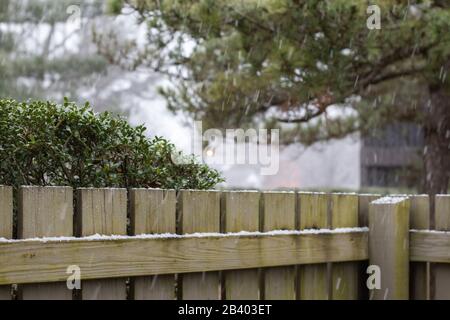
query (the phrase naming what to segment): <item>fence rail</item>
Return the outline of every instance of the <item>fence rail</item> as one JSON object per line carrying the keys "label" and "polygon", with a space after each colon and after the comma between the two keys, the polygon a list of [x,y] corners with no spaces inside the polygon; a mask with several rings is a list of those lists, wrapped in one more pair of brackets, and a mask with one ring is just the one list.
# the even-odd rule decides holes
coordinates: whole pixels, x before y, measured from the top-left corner
{"label": "fence rail", "polygon": [[[450,299],[450,196],[436,196],[436,213],[429,213],[428,196],[417,196],[386,198],[370,195],[281,192],[164,190],[154,189],[87,189],[73,190],[67,187],[23,187],[15,192],[9,187],[0,187],[0,285],[0,299],[11,299],[11,285],[20,285],[14,292],[19,299],[73,299],[73,293],[66,285],[68,267],[75,265],[81,269],[82,288],[80,298],[85,299],[363,299]],[[378,266],[381,271],[381,287],[370,291],[366,285],[368,264]],[[17,209],[13,210],[13,196],[17,197]],[[436,221],[436,230],[431,230],[432,221]]]}
{"label": "fence rail", "polygon": [[348,232],[334,233],[278,235],[262,234],[257,235],[195,236],[175,237],[171,236],[150,238],[137,237],[103,240],[81,239],[75,240],[38,240],[13,242],[0,244],[0,284],[66,281],[67,277],[67,266],[78,265],[82,271],[83,280],[118,277],[200,272],[306,264],[367,260],[368,256],[367,247],[367,232]]}
{"label": "fence rail", "polygon": [[450,263],[450,232],[423,231],[417,230],[412,230],[410,233],[410,261],[417,262],[447,263]]}

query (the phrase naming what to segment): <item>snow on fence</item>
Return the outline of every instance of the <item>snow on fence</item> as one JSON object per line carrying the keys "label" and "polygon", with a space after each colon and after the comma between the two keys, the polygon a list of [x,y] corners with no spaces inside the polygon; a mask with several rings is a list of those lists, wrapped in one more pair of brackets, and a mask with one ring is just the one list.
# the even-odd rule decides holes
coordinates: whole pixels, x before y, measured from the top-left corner
{"label": "snow on fence", "polygon": [[[84,299],[371,299],[450,299],[450,231],[450,200],[450,196],[437,196],[434,216],[429,213],[429,200],[427,196],[383,198],[373,195],[281,192],[164,190],[152,189],[82,189],[74,191],[67,187],[23,187],[17,191],[17,218],[13,219],[13,192],[11,187],[0,187],[0,299],[11,299],[13,294],[21,299],[71,299],[75,296]],[[80,269],[82,290],[75,295],[67,288],[68,270],[74,266]],[[380,271],[378,290],[366,286],[368,265]]]}

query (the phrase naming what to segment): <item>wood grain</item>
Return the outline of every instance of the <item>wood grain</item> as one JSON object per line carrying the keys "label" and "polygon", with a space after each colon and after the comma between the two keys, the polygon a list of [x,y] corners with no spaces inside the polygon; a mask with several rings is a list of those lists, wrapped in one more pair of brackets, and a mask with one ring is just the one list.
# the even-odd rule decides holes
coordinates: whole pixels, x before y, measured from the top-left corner
{"label": "wood grain", "polygon": [[[430,263],[426,262],[422,263],[418,262],[410,262],[410,298],[414,300],[430,300]],[[410,196],[411,205],[410,212],[410,229],[420,229],[429,230],[430,228],[431,217],[430,212],[430,204],[428,195]]]}
{"label": "wood grain", "polygon": [[[146,189],[133,189],[130,191],[131,225],[131,231],[133,235],[148,234],[176,233],[176,190]],[[138,277],[133,279],[134,300],[171,300],[175,299],[175,275],[160,275],[158,276]]]}
{"label": "wood grain", "polygon": [[[180,195],[181,233],[210,232],[220,232],[220,192],[214,191],[201,191],[181,190]],[[185,274],[181,276],[182,284],[182,300],[215,300],[220,299],[221,295],[220,278],[219,272],[202,272],[194,274]]]}
{"label": "wood grain", "polygon": [[12,187],[0,186],[0,237],[8,239],[12,239],[13,235],[13,198]]}
{"label": "wood grain", "polygon": [[[19,192],[18,227],[18,234],[19,238],[47,237],[58,236],[73,236],[73,190],[69,187],[20,187]],[[72,299],[72,291],[67,288],[67,284],[65,283],[44,283],[22,286],[19,290],[19,296],[25,300],[68,300]],[[60,266],[61,270],[65,273],[69,265]],[[61,280],[66,280],[67,276]]]}
{"label": "wood grain", "polygon": [[378,201],[372,202],[369,209],[369,264],[379,266],[381,273],[381,288],[371,290],[370,297],[375,300],[407,300],[409,297],[409,264],[410,260],[409,243],[409,220],[410,200],[406,198],[395,202],[382,203]]}
{"label": "wood grain", "polygon": [[[263,199],[264,206],[263,211],[263,231],[280,230],[295,230],[296,218],[296,194],[293,192],[263,192]],[[288,266],[284,267],[268,268],[263,270],[264,278],[264,299],[271,300],[294,300],[296,295],[296,268],[293,266]]]}
{"label": "wood grain", "polygon": [[358,223],[360,227],[368,227],[369,206],[371,202],[381,197],[381,195],[377,194],[362,194],[358,195],[359,202],[358,207]]}
{"label": "wood grain", "polygon": [[[369,206],[371,202],[381,197],[381,195],[377,194],[359,194],[358,197],[359,202],[358,207],[358,223],[359,227],[368,227]],[[361,300],[369,300],[369,291],[367,286],[366,281],[368,277],[367,270],[368,270],[369,262],[368,261],[364,261],[359,263],[359,277],[361,277],[359,282],[359,286],[358,299]]]}
{"label": "wood grain", "polygon": [[[329,300],[329,276],[326,262],[325,264],[306,265],[298,267],[298,285],[299,289],[298,291],[299,299],[304,300]],[[328,210],[328,195],[324,193],[299,193],[298,196],[299,197],[300,229],[319,229],[329,227]]]}
{"label": "wood grain", "polygon": [[419,231],[410,231],[410,260],[416,262],[430,262],[446,264],[450,264],[450,232]]}
{"label": "wood grain", "polygon": [[[88,189],[78,189],[77,199],[78,203],[77,208],[77,227],[79,228],[78,235],[83,237],[96,234],[109,235],[127,235],[127,193],[126,189],[98,189],[88,188]],[[126,284],[125,279],[108,279],[102,280],[82,281],[82,300],[126,300]],[[85,272],[80,265],[82,279],[86,279]],[[103,259],[108,260],[107,256]]]}
{"label": "wood grain", "polygon": [[[437,264],[433,265],[434,279],[434,300],[450,300],[450,266],[443,264]],[[445,231],[450,231],[450,195],[437,195],[435,199],[435,226],[436,230]]]}
{"label": "wood grain", "polygon": [[[4,186],[0,186],[0,237],[8,239],[12,239],[13,235],[13,195],[11,187]],[[11,300],[11,286],[0,286],[0,300]]]}
{"label": "wood grain", "polygon": [[224,270],[244,269],[344,261],[358,261],[368,259],[368,232],[352,232],[350,233],[329,233],[290,235],[228,236],[142,239],[90,240],[79,239],[68,241],[27,241],[11,243],[0,242],[0,284],[39,282],[48,282],[65,280],[67,276],[65,272],[68,265],[77,265],[81,267],[83,279],[89,279],[183,273]]}
{"label": "wood grain", "polygon": [[[359,274],[359,264],[350,262],[348,263],[344,262],[342,263],[336,263],[331,266],[331,299],[336,300],[354,300],[358,299],[360,275]],[[331,194],[331,224],[332,228],[359,227],[358,216],[358,201],[358,196],[354,194]]]}
{"label": "wood grain", "polygon": [[[239,191],[232,191],[224,193],[224,210],[225,232],[254,231],[259,231],[260,225],[260,209],[259,205],[260,199],[260,193],[248,191],[243,192]],[[225,272],[225,294],[227,300],[258,300],[261,298],[260,281],[260,274],[258,269],[251,269],[247,270],[241,270]]]}

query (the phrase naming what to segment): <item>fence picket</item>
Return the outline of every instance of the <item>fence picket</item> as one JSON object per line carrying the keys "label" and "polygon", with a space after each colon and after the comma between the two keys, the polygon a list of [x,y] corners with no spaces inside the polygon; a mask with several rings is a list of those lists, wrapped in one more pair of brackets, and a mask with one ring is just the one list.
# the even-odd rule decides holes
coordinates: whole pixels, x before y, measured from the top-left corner
{"label": "fence picket", "polygon": [[[18,235],[21,239],[37,237],[73,236],[73,189],[69,187],[21,187],[19,191],[18,226]],[[29,284],[21,286],[19,290],[20,297],[25,300],[68,300],[72,299],[72,291],[68,289],[66,283],[42,283],[40,284]]]}
{"label": "fence picket", "polygon": [[[263,231],[280,230],[294,230],[296,226],[296,194],[293,192],[264,192],[263,195]],[[296,288],[295,284],[296,278],[295,274],[296,268],[293,266],[282,267],[266,268],[263,270],[264,276],[264,298],[268,300],[294,300]]]}
{"label": "fence picket", "polygon": [[358,207],[358,223],[359,227],[368,227],[369,206],[371,202],[381,197],[381,195],[377,194],[360,194],[362,195],[358,195],[359,202]]}
{"label": "fence picket", "polygon": [[[0,237],[8,239],[13,239],[13,196],[11,187],[4,186],[0,186]],[[0,286],[0,300],[11,300],[11,286]]]}
{"label": "fence picket", "polygon": [[[343,262],[339,263],[333,263],[331,267],[331,299],[336,300],[354,300],[358,299],[359,285],[359,264],[354,262]],[[331,227],[335,228],[358,227],[358,196],[354,194],[331,194]]]}
{"label": "fence picket", "polygon": [[[127,193],[126,189],[97,189],[89,188],[87,189],[79,189],[77,195],[77,220],[78,236],[87,236],[96,234],[109,235],[127,235]],[[89,300],[98,299],[101,300],[122,300],[126,299],[126,280],[122,278],[116,279],[94,280],[82,281],[82,300]]]}
{"label": "fence picket", "polygon": [[[450,266],[447,264],[433,264],[434,280],[434,300],[450,300]],[[450,231],[450,195],[437,195],[435,199],[435,218],[436,230],[445,231]]]}
{"label": "fence picket", "polygon": [[[361,230],[315,233],[232,235],[205,235],[181,237],[142,237],[93,241],[51,239],[15,242],[0,240],[0,285],[0,299],[11,299],[11,284],[19,284],[18,297],[24,299],[72,299],[72,291],[66,287],[66,268],[75,263],[81,266],[82,299],[127,299],[127,291],[135,299],[282,299],[429,299],[450,299],[449,233],[429,231],[434,220],[437,231],[450,231],[450,195],[437,195],[435,201],[435,217],[431,217],[428,195],[403,197],[397,196],[381,199],[376,195],[240,191],[212,191],[145,189],[130,189],[130,235],[173,233],[184,234],[216,232],[264,231],[305,229],[369,227],[369,232]],[[20,187],[18,195],[17,233],[19,238],[71,236],[74,229],[77,236],[127,234],[127,189],[77,189],[77,211],[74,221],[73,190],[69,187]],[[11,187],[0,186],[0,238],[13,238],[13,192]],[[366,282],[373,274],[366,274],[367,264],[379,266],[381,273],[381,290],[367,290]],[[128,288],[125,277],[132,277]]]}
{"label": "fence picket", "polygon": [[[410,298],[416,300],[430,300],[430,262],[410,262]],[[410,210],[410,229],[420,229],[429,230],[431,221],[429,197],[425,195],[410,196],[411,207]]]}
{"label": "fence picket", "polygon": [[[146,189],[131,189],[130,194],[131,220],[131,231],[132,235],[147,234],[176,233],[176,192],[172,190]],[[160,275],[156,276],[137,277],[133,279],[134,300],[171,300],[175,299],[175,275]]]}
{"label": "fence picket", "polygon": [[[259,210],[260,194],[257,192],[245,191],[247,192],[232,191],[224,193],[224,224],[225,232],[254,231],[259,231],[260,223],[260,214]],[[247,270],[225,271],[225,295],[227,300],[240,300],[244,299],[255,300],[259,300],[261,292],[260,287],[260,274],[258,269],[247,269]]]}
{"label": "fence picket", "polygon": [[[200,191],[182,190],[180,193],[180,213],[181,233],[210,232],[220,232],[220,192],[214,191]],[[220,277],[219,272],[206,272],[202,273],[181,274],[182,288],[182,299],[199,300],[205,300],[209,299],[213,300],[220,299]]]}
{"label": "fence picket", "polygon": [[[298,291],[299,299],[304,300],[329,300],[329,277],[326,263],[323,264],[309,265],[299,266],[298,269],[298,283],[299,289]],[[299,193],[298,196],[299,197],[300,229],[317,229],[326,228],[329,226],[328,211],[328,195],[324,193]]]}
{"label": "fence picket", "polygon": [[[359,200],[358,209],[358,223],[359,227],[368,227],[369,203],[381,197],[379,194],[362,194],[357,196]],[[358,299],[363,300],[369,300],[369,291],[366,284],[366,280],[368,276],[367,273],[367,269],[369,265],[368,261],[364,261],[359,264],[359,275],[360,279],[358,289],[359,287]]]}

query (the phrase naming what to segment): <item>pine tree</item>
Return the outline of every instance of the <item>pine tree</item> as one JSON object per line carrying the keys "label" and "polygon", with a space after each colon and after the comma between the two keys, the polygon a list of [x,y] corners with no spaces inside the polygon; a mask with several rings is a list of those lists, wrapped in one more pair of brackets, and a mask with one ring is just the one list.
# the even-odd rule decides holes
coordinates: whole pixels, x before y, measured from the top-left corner
{"label": "pine tree", "polygon": [[[61,0],[57,1],[47,0],[0,0],[0,97],[8,97],[23,100],[34,98],[56,98],[61,100],[63,96],[77,98],[76,90],[89,82],[107,69],[108,63],[105,58],[95,53],[95,48],[89,37],[91,31],[85,22],[104,13],[104,1],[96,0],[83,1],[79,0]],[[78,28],[70,23],[71,17],[79,12],[81,18]],[[70,44],[78,33],[80,41]]]}
{"label": "pine tree", "polygon": [[[129,0],[128,5],[136,9],[149,24],[148,48],[136,56],[135,65],[147,65],[178,78],[176,89],[163,91],[172,110],[186,112],[202,119],[206,126],[225,128],[234,125],[244,126],[263,121],[269,126],[277,126],[281,123],[290,123],[288,131],[284,130],[286,139],[306,143],[343,136],[352,132],[363,131],[395,121],[411,121],[422,125],[425,139],[424,162],[427,179],[424,187],[429,194],[447,193],[450,173],[450,83],[448,75],[450,67],[450,3],[445,0],[376,0],[372,1],[352,0],[195,0],[147,1]],[[377,16],[380,12],[380,29],[377,29]],[[115,8],[121,8],[115,0]]]}

